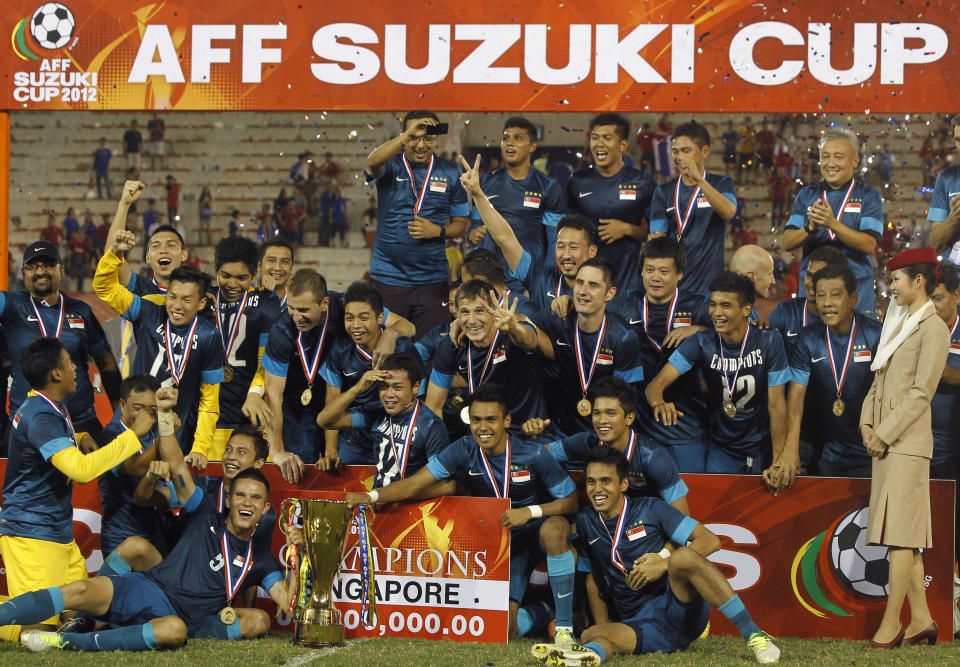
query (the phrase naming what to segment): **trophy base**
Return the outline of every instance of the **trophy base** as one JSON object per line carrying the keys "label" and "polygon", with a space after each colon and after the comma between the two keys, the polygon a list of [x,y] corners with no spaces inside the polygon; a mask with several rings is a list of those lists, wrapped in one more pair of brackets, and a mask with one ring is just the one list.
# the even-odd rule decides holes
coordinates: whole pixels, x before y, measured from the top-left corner
{"label": "trophy base", "polygon": [[295,622],[293,643],[297,645],[312,648],[321,648],[343,646],[345,643],[343,626],[339,624],[324,625],[313,623]]}

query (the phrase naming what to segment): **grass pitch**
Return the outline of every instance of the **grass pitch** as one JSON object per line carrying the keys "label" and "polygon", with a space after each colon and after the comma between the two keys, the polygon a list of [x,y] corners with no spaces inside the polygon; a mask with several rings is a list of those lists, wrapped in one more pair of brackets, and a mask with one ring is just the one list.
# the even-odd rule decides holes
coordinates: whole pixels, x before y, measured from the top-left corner
{"label": "grass pitch", "polygon": [[[400,667],[463,666],[494,667],[513,665],[536,665],[528,653],[535,640],[522,639],[505,646],[389,638],[351,642],[344,648],[323,651],[292,646],[288,633],[276,633],[260,640],[240,641],[191,640],[186,648],[175,651],[100,654],[68,651],[32,654],[18,645],[0,644],[0,665],[36,664],[73,667],[115,665],[200,665],[206,667],[243,665],[249,667],[260,665],[342,665],[352,667],[379,665]],[[960,643],[903,648],[891,651],[868,651],[866,642],[834,639],[803,639],[779,638],[775,641],[784,653],[780,663],[814,665],[960,665]],[[680,665],[699,666],[747,665],[757,664],[742,638],[715,636],[695,642],[688,651],[667,655],[617,656],[608,664]]]}

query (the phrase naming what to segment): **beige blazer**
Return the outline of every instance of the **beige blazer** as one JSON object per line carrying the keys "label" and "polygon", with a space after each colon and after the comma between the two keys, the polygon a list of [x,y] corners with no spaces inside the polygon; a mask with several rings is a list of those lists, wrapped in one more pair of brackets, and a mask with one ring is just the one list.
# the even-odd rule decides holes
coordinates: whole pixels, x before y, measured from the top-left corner
{"label": "beige blazer", "polygon": [[931,458],[933,445],[930,404],[943,372],[949,351],[949,332],[947,326],[932,309],[920,322],[917,329],[897,348],[884,368],[876,372],[870,389],[863,403],[859,425],[871,425],[880,439],[888,445],[891,452]]}

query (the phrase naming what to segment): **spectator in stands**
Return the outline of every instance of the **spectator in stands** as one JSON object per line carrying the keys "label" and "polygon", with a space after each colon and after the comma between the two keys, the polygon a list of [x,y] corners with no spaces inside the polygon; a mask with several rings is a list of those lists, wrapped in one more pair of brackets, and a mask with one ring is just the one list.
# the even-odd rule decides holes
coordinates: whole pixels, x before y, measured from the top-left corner
{"label": "spectator in stands", "polygon": [[110,181],[109,176],[109,164],[112,157],[112,151],[106,147],[106,137],[101,137],[99,141],[99,147],[93,152],[93,167],[95,174],[97,193],[97,197],[103,199],[102,191],[104,184],[108,198],[112,198]]}
{"label": "spectator in stands", "polygon": [[848,129],[830,128],[825,131],[819,140],[820,170],[824,181],[807,185],[797,195],[783,235],[782,246],[787,251],[803,248],[802,274],[806,272],[810,254],[819,247],[830,245],[841,249],[858,279],[858,311],[871,316],[877,307],[872,256],[883,231],[883,215],[881,194],[876,189],[854,178],[854,171],[859,163],[860,142],[856,134]]}
{"label": "spectator in stands", "polygon": [[111,225],[111,215],[105,212],[102,216],[101,224],[97,227],[94,242],[97,253],[102,254],[105,249]]}
{"label": "spectator in stands", "polygon": [[793,181],[786,175],[784,166],[777,166],[773,175],[767,180],[770,187],[770,197],[772,206],[771,213],[771,223],[774,228],[781,228],[781,222],[786,218],[785,210],[788,194]]}
{"label": "spectator in stands", "polygon": [[164,143],[165,129],[165,122],[159,117],[158,113],[154,112],[153,117],[148,123],[148,131],[150,135],[151,147],[150,146],[151,169],[156,169],[157,162],[159,162],[160,168],[164,169],[164,159],[165,147]]}
{"label": "spectator in stands", "polygon": [[229,237],[234,237],[238,236],[241,224],[239,220],[240,211],[234,208],[231,212],[231,217],[228,223],[227,233]]}
{"label": "spectator in stands", "polygon": [[[148,210],[143,214],[142,218],[144,229],[144,238],[149,238],[152,233],[153,229],[159,222],[159,213],[156,209],[156,204],[157,202],[155,198],[150,198],[148,201]],[[146,248],[144,248],[144,252],[146,252]]]}
{"label": "spectator in stands", "polygon": [[723,147],[722,158],[726,176],[731,176],[731,171],[737,166],[737,146],[739,138],[736,128],[732,120],[727,120],[727,129],[722,133],[721,138]]}
{"label": "spectator in stands", "polygon": [[[295,182],[306,181],[309,177],[309,163],[311,154],[308,150],[299,154],[297,160],[292,165],[289,171],[289,180]],[[282,197],[285,202],[286,198],[285,189],[282,189],[278,200]]]}
{"label": "spectator in stands", "polygon": [[290,243],[303,244],[303,222],[306,217],[306,213],[304,209],[298,206],[295,198],[288,198],[284,206],[281,211],[282,231],[284,236]]}
{"label": "spectator in stands", "polygon": [[83,283],[88,274],[87,267],[91,245],[90,239],[79,231],[69,232],[67,243],[68,257],[68,261],[66,269],[67,275],[74,280],[76,285],[75,290],[79,292],[83,291]]}
{"label": "spectator in stands", "polygon": [[212,195],[208,186],[204,186],[202,189],[198,199],[198,211],[199,225],[197,242],[201,245],[208,245],[212,244],[212,239],[210,227],[210,223],[213,215],[212,202]]}
{"label": "spectator in stands", "polygon": [[763,129],[756,134],[756,151],[757,155],[758,169],[772,169],[774,160],[774,148],[776,141],[776,137],[769,122],[765,122],[762,127]]}
{"label": "spectator in stands", "polygon": [[432,111],[409,111],[403,118],[399,135],[378,147],[366,159],[368,182],[376,183],[379,203],[379,216],[370,272],[373,283],[383,297],[384,304],[390,311],[413,322],[420,335],[450,320],[447,307],[449,267],[445,250],[447,236],[458,237],[463,235],[469,210],[466,194],[460,183],[460,171],[457,166],[434,155],[438,141],[436,131],[440,121]]}
{"label": "spectator in stands", "polygon": [[660,134],[664,136],[668,136],[672,134],[674,126],[669,117],[668,114],[664,113],[660,117],[657,122],[657,129]]}
{"label": "spectator in stands", "polygon": [[655,165],[654,140],[661,135],[651,129],[650,123],[644,123],[641,130],[637,135],[636,142],[640,149],[640,162],[639,169],[642,171],[649,171],[652,176],[655,176]]}
{"label": "spectator in stands", "polygon": [[746,245],[756,245],[758,242],[758,235],[756,231],[751,228],[752,224],[750,219],[746,219],[741,222],[740,228],[732,235],[736,247],[740,247]]}
{"label": "spectator in stands", "polygon": [[124,133],[123,138],[124,155],[128,172],[128,180],[140,180],[139,177],[134,179],[129,176],[129,169],[134,168],[139,169],[140,163],[140,155],[142,143],[142,135],[138,129],[138,124],[136,120],[131,120],[129,129]]}
{"label": "spectator in stands", "polygon": [[756,166],[756,137],[757,131],[752,122],[751,118],[747,115],[738,130],[738,171],[737,184],[741,183],[744,171],[752,171]]}
{"label": "spectator in stands", "polygon": [[[565,190],[573,173],[573,169],[571,165],[561,159],[555,159],[549,162],[547,169],[548,175],[556,181],[560,185],[561,189]],[[651,161],[651,171],[655,169],[654,163]]]}
{"label": "spectator in stands", "polygon": [[65,238],[69,238],[69,235],[73,232],[78,232],[80,228],[79,223],[76,217],[76,209],[72,207],[67,210],[66,215],[61,224],[64,229]]}
{"label": "spectator in stands", "polygon": [[91,249],[95,246],[97,234],[97,227],[92,213],[88,210],[85,214],[84,221],[84,225],[82,229],[83,235],[90,240],[90,245]]}
{"label": "spectator in stands", "polygon": [[262,207],[261,212],[256,215],[258,241],[264,241],[273,238],[277,233],[276,217],[269,203],[264,203]]}
{"label": "spectator in stands", "polygon": [[61,236],[64,232],[57,226],[55,216],[51,214],[47,219],[47,226],[42,229],[39,236],[56,248],[59,247]]}
{"label": "spectator in stands", "polygon": [[330,244],[332,247],[334,238],[339,235],[341,247],[347,247],[346,235],[347,229],[346,209],[347,201],[342,195],[340,189],[336,187],[333,191],[330,207],[330,216],[332,231],[330,239]]}
{"label": "spectator in stands", "polygon": [[169,224],[174,225],[179,219],[178,212],[180,201],[180,196],[181,186],[172,174],[168,174],[166,178],[167,206],[167,213]]}
{"label": "spectator in stands", "polygon": [[361,218],[366,247],[371,248],[373,247],[377,226],[377,216],[378,218],[377,202],[375,197],[370,197],[368,201],[368,207],[364,212]]}
{"label": "spectator in stands", "polygon": [[328,183],[316,198],[317,202],[316,208],[318,217],[318,244],[322,246],[326,246],[330,245],[330,241],[332,221],[332,209],[334,198],[334,188]]}
{"label": "spectator in stands", "polygon": [[321,176],[335,182],[342,170],[338,164],[333,161],[333,154],[327,151],[324,155],[324,161],[319,165],[318,170]]}
{"label": "spectator in stands", "polygon": [[889,144],[885,142],[880,153],[875,157],[876,172],[882,184],[887,187],[892,179],[892,173],[895,159],[893,154],[890,149]]}

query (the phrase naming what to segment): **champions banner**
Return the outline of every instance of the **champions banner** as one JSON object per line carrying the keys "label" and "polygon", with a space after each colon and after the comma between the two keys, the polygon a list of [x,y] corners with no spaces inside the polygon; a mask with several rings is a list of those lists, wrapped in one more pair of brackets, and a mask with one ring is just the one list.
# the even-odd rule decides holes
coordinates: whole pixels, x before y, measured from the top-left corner
{"label": "champions banner", "polygon": [[729,0],[713,3],[610,1],[600,4],[584,2],[517,3],[512,0],[488,0],[482,3],[421,3],[373,0],[363,3],[307,3],[300,1],[209,0],[204,2],[116,0],[7,0],[0,8],[0,28],[6,37],[0,84],[0,109],[362,110],[431,109],[488,111],[853,112],[955,112],[960,106],[960,88],[956,84],[956,9],[952,0],[875,0],[867,4],[785,0]]}
{"label": "champions banner", "polygon": [[[720,568],[763,628],[775,636],[869,638],[879,623],[887,590],[886,549],[864,545],[870,480],[800,477],[793,488],[773,498],[757,477],[726,475],[683,475],[690,489],[689,502],[692,515],[721,538],[723,547],[709,558]],[[394,505],[376,515],[372,525],[377,591],[378,618],[371,628],[362,628],[359,619],[359,565],[355,539],[348,540],[340,582],[333,588],[349,637],[395,636],[503,643],[507,635],[507,583],[509,572],[506,532],[499,525],[499,516],[507,506],[505,500],[451,497]],[[941,630],[942,642],[952,637],[952,612],[954,483],[931,481],[934,547],[924,553],[928,605]],[[330,497],[330,491],[364,490],[372,483],[374,467],[349,467],[332,476],[310,469],[301,486],[286,485],[274,465],[264,467],[271,482],[271,503],[277,506],[287,497]],[[92,575],[104,560],[99,551],[100,505],[96,483],[76,486],[74,496],[75,536]],[[736,634],[732,624],[713,610],[711,633]],[[274,627],[291,628],[290,619],[280,614]],[[278,530],[274,536],[274,553],[278,555],[283,542]],[[274,612],[270,599],[259,599],[257,605]],[[5,593],[5,580],[0,576],[0,592]],[[208,470],[219,473],[219,464],[212,464]],[[0,475],[7,461],[0,458]]]}

